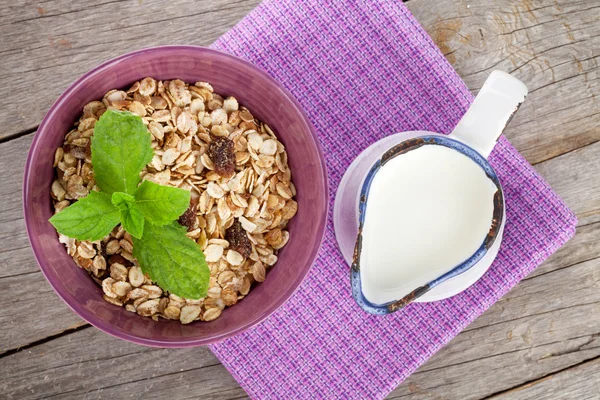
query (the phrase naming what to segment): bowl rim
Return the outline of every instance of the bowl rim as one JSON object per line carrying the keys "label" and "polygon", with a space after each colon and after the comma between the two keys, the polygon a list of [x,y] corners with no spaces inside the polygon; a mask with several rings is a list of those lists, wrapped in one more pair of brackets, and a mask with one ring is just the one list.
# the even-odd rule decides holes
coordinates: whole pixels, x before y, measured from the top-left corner
{"label": "bowl rim", "polygon": [[[124,54],[108,60],[83,74],[71,84],[67,88],[52,105],[42,120],[35,134],[28,152],[23,176],[22,193],[22,205],[28,239],[38,265],[49,284],[62,300],[80,317],[91,325],[112,336],[134,343],[152,347],[169,348],[182,348],[206,345],[224,340],[245,331],[258,324],[274,313],[294,295],[308,274],[322,246],[330,208],[329,193],[329,183],[324,155],[313,125],[302,107],[291,93],[279,82],[262,69],[243,59],[221,51],[201,46],[187,45],[168,45],[145,48]],[[210,54],[214,57],[225,59],[237,67],[246,68],[270,83],[289,101],[294,110],[300,117],[303,127],[307,131],[318,154],[317,167],[320,171],[323,181],[325,207],[322,214],[318,216],[319,221],[317,229],[317,244],[309,258],[311,263],[300,276],[291,284],[292,289],[288,295],[283,297],[273,306],[258,317],[235,329],[226,330],[222,333],[204,338],[182,339],[171,341],[143,338],[125,331],[115,330],[112,324],[99,320],[95,320],[94,314],[89,312],[80,302],[69,299],[61,285],[56,285],[47,273],[42,252],[36,242],[32,240],[32,233],[34,216],[28,212],[28,202],[31,196],[28,185],[30,175],[34,173],[32,169],[32,155],[38,152],[40,138],[46,132],[49,122],[58,114],[58,110],[80,85],[94,77],[99,71],[114,67],[124,61],[148,53],[161,53],[166,51],[192,51],[204,54]]]}

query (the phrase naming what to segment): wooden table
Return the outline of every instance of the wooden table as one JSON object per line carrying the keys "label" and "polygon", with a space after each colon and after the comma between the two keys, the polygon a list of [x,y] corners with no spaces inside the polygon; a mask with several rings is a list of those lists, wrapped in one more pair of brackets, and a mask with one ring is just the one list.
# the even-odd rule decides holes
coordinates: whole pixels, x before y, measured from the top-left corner
{"label": "wooden table", "polygon": [[[412,0],[406,3],[474,93],[492,69],[502,69],[525,81],[531,93],[505,134],[574,210],[580,220],[575,237],[402,384],[388,398],[433,399],[583,399],[600,398],[600,67],[600,3],[596,0],[569,1],[565,0]],[[207,348],[168,350],[145,348],[112,338],[82,321],[58,298],[43,277],[28,246],[21,208],[21,181],[26,154],[37,126],[54,100],[75,79],[104,60],[147,46],[187,43],[208,46],[258,4],[259,0],[178,1],[142,0],[121,1],[15,0],[0,4],[0,91],[3,95],[0,111],[0,296],[0,398],[166,398],[239,399],[247,396]]]}

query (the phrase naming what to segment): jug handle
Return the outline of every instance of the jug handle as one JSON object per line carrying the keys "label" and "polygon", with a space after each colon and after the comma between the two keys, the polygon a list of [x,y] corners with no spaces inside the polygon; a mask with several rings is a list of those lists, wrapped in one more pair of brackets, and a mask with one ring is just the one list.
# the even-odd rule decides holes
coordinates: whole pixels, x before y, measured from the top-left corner
{"label": "jug handle", "polygon": [[470,107],[449,136],[468,145],[476,150],[487,159],[498,139],[524,100],[528,92],[527,87],[518,79],[502,71],[494,70],[489,76]]}

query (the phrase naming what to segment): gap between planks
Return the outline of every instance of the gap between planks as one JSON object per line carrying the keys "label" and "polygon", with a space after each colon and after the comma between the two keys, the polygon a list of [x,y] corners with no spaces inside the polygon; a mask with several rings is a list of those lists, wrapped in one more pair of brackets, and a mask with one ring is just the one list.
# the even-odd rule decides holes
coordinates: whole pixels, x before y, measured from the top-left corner
{"label": "gap between planks", "polygon": [[599,360],[600,360],[600,356],[595,356],[572,365],[550,373],[539,378],[529,381],[523,383],[515,386],[492,394],[479,400],[488,400],[497,399],[504,395],[507,395],[518,391],[523,390],[536,385],[553,378],[557,375],[564,373],[579,367],[586,366],[587,364],[591,364]]}
{"label": "gap between planks", "polygon": [[27,129],[2,137],[0,135],[0,144],[3,143],[8,142],[14,139],[17,139],[24,136],[35,133],[39,127],[39,125],[36,125],[35,127]]}
{"label": "gap between planks", "polygon": [[75,325],[55,334],[48,336],[19,347],[7,350],[1,353],[0,354],[0,359],[7,357],[19,352],[30,349],[39,345],[47,343],[53,340],[93,327],[91,325],[82,321],[82,325]]}
{"label": "gap between planks", "polygon": [[574,148],[556,155],[551,156],[540,161],[530,164],[533,166],[535,166],[554,159],[565,155],[574,152],[578,151],[582,149],[600,142],[600,140],[596,140],[582,145],[576,148]]}

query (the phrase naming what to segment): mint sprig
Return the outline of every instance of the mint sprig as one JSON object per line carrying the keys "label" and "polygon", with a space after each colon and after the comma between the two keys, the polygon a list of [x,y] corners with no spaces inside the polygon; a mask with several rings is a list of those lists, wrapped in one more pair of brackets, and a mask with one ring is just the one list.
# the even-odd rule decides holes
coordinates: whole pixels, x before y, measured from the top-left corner
{"label": "mint sprig", "polygon": [[117,192],[123,192],[132,195],[136,190],[140,181],[140,171],[152,160],[153,152],[151,145],[151,136],[140,117],[132,113],[110,110],[105,112],[94,127],[94,134],[91,141],[92,153],[92,163],[94,170],[94,177],[97,185],[101,190],[110,194]]}
{"label": "mint sprig", "polygon": [[133,254],[141,265],[146,265],[145,270],[160,287],[165,288],[181,297],[192,299],[197,299],[206,296],[210,280],[204,279],[203,266],[207,268],[205,258],[198,245],[185,236],[186,229],[174,221],[163,226],[158,226],[146,221],[143,238],[139,239],[134,238]]}
{"label": "mint sprig", "polygon": [[120,192],[114,192],[112,196],[112,203],[119,209],[120,213],[121,223],[124,229],[134,237],[141,238],[143,234],[144,226],[144,216],[136,205],[136,197]]}
{"label": "mint sprig", "polygon": [[175,220],[186,211],[190,203],[190,193],[177,188],[159,185],[149,181],[143,181],[135,194],[135,203],[137,207],[147,220],[158,225],[164,225]]}
{"label": "mint sprig", "polygon": [[50,221],[59,232],[69,237],[85,240],[93,241],[101,239],[111,232],[114,227],[119,224],[120,220],[119,212],[111,202],[111,196],[105,193],[91,191],[88,196],[79,200],[64,210],[53,216]]}
{"label": "mint sprig", "polygon": [[210,272],[200,247],[191,239],[187,237],[185,229],[174,221],[189,208],[190,192],[176,187],[163,186],[147,181],[140,183],[140,173],[153,157],[150,134],[139,116],[126,112],[107,110],[95,125],[91,146],[95,181],[100,191],[93,191],[86,197],[79,200],[55,215],[49,220],[59,233],[75,239],[95,241],[105,238],[119,222],[134,239],[134,254],[143,272],[160,285],[163,290],[188,299],[199,299],[206,296],[210,277]]}

